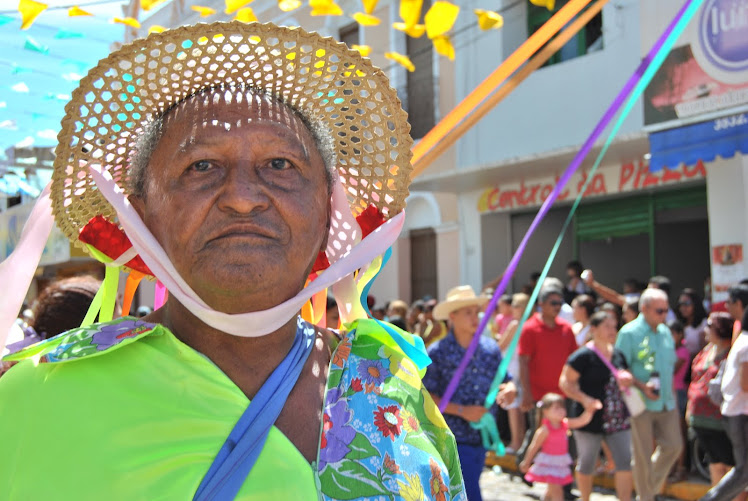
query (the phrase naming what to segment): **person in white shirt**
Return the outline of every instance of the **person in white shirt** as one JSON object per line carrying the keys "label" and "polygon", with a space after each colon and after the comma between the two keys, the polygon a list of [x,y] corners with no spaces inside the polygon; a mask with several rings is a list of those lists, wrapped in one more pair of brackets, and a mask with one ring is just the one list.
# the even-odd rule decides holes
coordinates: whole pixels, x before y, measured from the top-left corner
{"label": "person in white shirt", "polygon": [[721,385],[723,401],[721,405],[721,412],[725,420],[727,432],[732,444],[735,462],[735,466],[721,479],[719,483],[710,489],[700,501],[726,501],[734,498],[748,487],[748,423],[748,329],[748,311],[742,317],[743,330],[732,346],[725,362],[724,372]]}

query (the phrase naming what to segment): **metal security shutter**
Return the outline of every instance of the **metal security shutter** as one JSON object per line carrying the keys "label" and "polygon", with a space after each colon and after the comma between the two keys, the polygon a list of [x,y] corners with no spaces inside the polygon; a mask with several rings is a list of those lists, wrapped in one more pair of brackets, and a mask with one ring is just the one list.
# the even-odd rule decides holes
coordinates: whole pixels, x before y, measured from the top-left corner
{"label": "metal security shutter", "polygon": [[575,218],[575,230],[577,239],[581,241],[598,240],[647,233],[651,231],[653,220],[650,201],[648,196],[641,196],[582,205],[578,208]]}
{"label": "metal security shutter", "polygon": [[655,211],[660,211],[690,207],[706,206],[707,202],[706,189],[704,185],[689,188],[655,194]]}

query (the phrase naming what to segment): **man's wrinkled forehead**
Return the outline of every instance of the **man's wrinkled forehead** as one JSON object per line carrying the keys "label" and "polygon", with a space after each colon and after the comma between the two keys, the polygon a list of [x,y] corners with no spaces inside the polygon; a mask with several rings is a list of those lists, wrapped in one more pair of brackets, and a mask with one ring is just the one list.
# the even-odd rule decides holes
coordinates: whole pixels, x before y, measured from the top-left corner
{"label": "man's wrinkled forehead", "polygon": [[[200,128],[206,129],[215,127],[229,131],[239,129],[249,124],[269,123],[282,125],[289,132],[288,139],[294,138],[304,145],[305,149],[310,146],[310,133],[298,115],[285,104],[265,94],[253,92],[247,89],[224,88],[220,89],[211,89],[187,98],[169,111],[164,118],[164,124],[167,129],[171,123],[186,121],[192,125],[192,130],[197,133]],[[193,138],[197,134],[190,134]],[[188,143],[190,138],[185,138]]]}

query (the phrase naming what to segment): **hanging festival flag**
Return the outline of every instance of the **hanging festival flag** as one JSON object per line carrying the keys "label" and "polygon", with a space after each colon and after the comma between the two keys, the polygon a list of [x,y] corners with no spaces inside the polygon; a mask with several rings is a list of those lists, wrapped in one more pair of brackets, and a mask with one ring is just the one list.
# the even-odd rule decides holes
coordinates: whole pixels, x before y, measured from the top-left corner
{"label": "hanging festival flag", "polygon": [[238,10],[236,15],[233,19],[241,22],[246,23],[256,22],[257,18],[252,8],[246,7]]}
{"label": "hanging festival flag", "polygon": [[444,56],[449,58],[450,60],[454,60],[455,56],[455,50],[453,45],[449,36],[445,35],[441,35],[436,37],[431,40],[437,53]]}
{"label": "hanging festival flag", "polygon": [[496,29],[500,29],[503,25],[503,17],[498,13],[494,11],[490,11],[482,9],[474,9],[474,13],[475,13],[478,19],[478,24],[481,30]]}
{"label": "hanging festival flag", "polygon": [[144,11],[148,11],[150,10],[154,7],[162,3],[167,0],[140,0],[140,3],[141,7]]}
{"label": "hanging festival flag", "polygon": [[68,12],[68,16],[70,17],[83,16],[94,16],[91,13],[82,9],[77,6],[74,6],[69,8]]}
{"label": "hanging festival flag", "polygon": [[24,49],[45,54],[49,54],[49,47],[43,45],[38,42],[31,37],[26,37],[24,45]]}
{"label": "hanging festival flag", "polygon": [[64,29],[60,29],[54,36],[55,39],[70,39],[83,38],[86,36],[79,32],[69,31]]}
{"label": "hanging festival flag", "polygon": [[37,2],[33,0],[19,0],[18,10],[22,17],[22,22],[21,29],[24,30],[28,29],[42,12],[47,9],[48,5],[43,3]]}
{"label": "hanging festival flag", "polygon": [[332,0],[310,0],[309,4],[312,9],[309,15],[316,16],[325,16],[329,15],[334,16],[339,16],[343,14],[343,12],[339,5],[338,5]]}
{"label": "hanging festival flag", "polygon": [[371,47],[367,45],[352,45],[350,48],[357,51],[364,57],[368,57],[371,51]]}
{"label": "hanging festival flag", "polygon": [[208,7],[196,5],[192,5],[191,9],[199,13],[200,17],[207,17],[212,15],[216,13],[215,9]]}
{"label": "hanging festival flag", "polygon": [[159,25],[151,25],[148,29],[148,33],[160,33],[166,30],[167,29],[163,26]]}
{"label": "hanging festival flag", "polygon": [[131,17],[120,18],[116,17],[114,18],[113,18],[111,22],[121,24],[135,28],[140,28],[141,26],[139,22],[135,19]]}
{"label": "hanging festival flag", "polygon": [[16,92],[23,93],[28,93],[29,89],[27,85],[23,82],[20,82],[10,87],[12,90]]}
{"label": "hanging festival flag", "polygon": [[404,67],[410,72],[412,72],[416,69],[409,57],[396,52],[387,52],[384,54],[385,58],[392,60],[398,63]]}
{"label": "hanging festival flag", "polygon": [[357,12],[352,16],[357,23],[363,26],[375,26],[380,24],[381,20],[375,16],[365,13]]}
{"label": "hanging festival flag", "polygon": [[413,38],[419,38],[425,33],[426,29],[425,24],[417,24],[412,26],[408,26],[402,22],[397,22],[392,25],[394,29],[401,31],[405,33],[409,36]]}
{"label": "hanging festival flag", "polygon": [[231,14],[251,3],[254,0],[225,0],[225,7],[226,5],[225,14]]}
{"label": "hanging festival flag", "polygon": [[376,8],[378,1],[379,0],[362,0],[364,11],[368,14],[373,14],[373,13]]}
{"label": "hanging festival flag", "polygon": [[301,5],[301,0],[278,0],[278,6],[281,11],[285,12],[289,12],[299,8]]}
{"label": "hanging festival flag", "polygon": [[555,7],[555,0],[530,0],[530,3],[537,6],[546,8],[550,11],[553,11]]}
{"label": "hanging festival flag", "polygon": [[15,75],[17,74],[30,73],[33,71],[32,69],[20,66],[15,63],[13,63],[11,69],[11,74]]}
{"label": "hanging festival flag", "polygon": [[432,39],[446,34],[453,26],[458,16],[460,8],[458,6],[446,1],[435,1],[424,17],[424,21],[428,38]]}
{"label": "hanging festival flag", "polygon": [[422,7],[422,0],[400,0],[399,13],[402,20],[406,27],[412,27],[416,25],[420,19]]}
{"label": "hanging festival flag", "polygon": [[4,15],[0,15],[0,26],[2,26],[11,22],[15,19],[14,18],[9,16]]}

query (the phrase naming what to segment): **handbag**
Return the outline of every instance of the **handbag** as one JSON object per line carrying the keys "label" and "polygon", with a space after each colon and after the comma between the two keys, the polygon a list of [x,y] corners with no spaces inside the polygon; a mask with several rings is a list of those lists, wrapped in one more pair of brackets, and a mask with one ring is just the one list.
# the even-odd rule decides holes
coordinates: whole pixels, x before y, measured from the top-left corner
{"label": "handbag", "polygon": [[723,401],[723,396],[721,388],[725,370],[726,360],[721,361],[718,373],[709,381],[707,389],[707,395],[712,403],[718,407],[720,407]]}
{"label": "handbag", "polygon": [[[640,391],[632,387],[621,388],[622,397],[631,417],[636,417],[646,410],[646,406]],[[595,346],[593,342],[589,342],[586,346],[598,356],[602,362],[606,365],[613,375],[616,380],[619,380],[618,371],[609,360],[604,357]]]}

